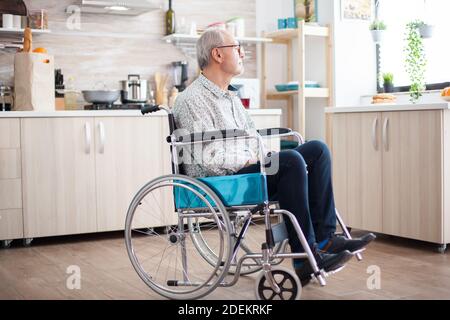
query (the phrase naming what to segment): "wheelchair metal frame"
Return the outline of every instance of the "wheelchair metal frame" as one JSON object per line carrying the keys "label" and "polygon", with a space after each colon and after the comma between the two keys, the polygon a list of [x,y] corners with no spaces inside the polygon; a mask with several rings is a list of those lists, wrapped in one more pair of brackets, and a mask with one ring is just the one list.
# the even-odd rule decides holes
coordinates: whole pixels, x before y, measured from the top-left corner
{"label": "wheelchair metal frame", "polygon": [[[230,260],[236,268],[232,280],[227,283],[224,279],[217,285],[220,287],[227,287],[235,285],[239,278],[242,266],[246,260],[253,260],[256,266],[261,267],[270,286],[275,293],[279,293],[280,289],[275,280],[271,271],[273,266],[279,264],[285,259],[291,259],[298,258],[307,259],[313,270],[313,274],[321,286],[326,286],[325,277],[326,273],[318,268],[317,263],[298,222],[294,214],[286,210],[278,209],[271,209],[268,201],[263,202],[265,203],[245,206],[224,207],[230,218],[230,213],[234,213],[238,211],[242,211],[246,212],[242,227],[232,250],[232,256]],[[169,139],[168,137],[168,142],[171,147],[171,160],[173,164],[173,174],[180,175],[178,155],[179,148],[190,145],[203,144],[213,142],[245,140],[255,140],[258,144],[258,157],[260,164],[261,175],[266,175],[265,160],[266,152],[263,141],[263,136],[259,135],[252,135],[218,138],[202,140],[186,141],[178,141],[176,136],[172,131]],[[264,217],[264,225],[266,233],[266,239],[261,245],[261,253],[246,253],[236,261],[236,256],[242,241],[247,231],[253,215],[258,213]],[[283,218],[288,218],[292,224],[305,251],[304,253],[283,253],[288,240],[284,239],[281,243],[275,245],[273,237],[271,217],[277,216],[282,222]],[[205,217],[201,209],[190,208],[187,212],[182,209],[177,209],[179,228],[183,230],[183,218],[192,218]],[[292,136],[296,138],[299,144],[303,144],[305,139],[297,132],[291,131],[287,133],[264,135],[268,138],[278,138]],[[350,234],[337,210],[336,211],[336,216],[345,236],[351,240]],[[199,284],[191,282],[184,276],[184,281],[177,281],[177,286],[195,286]],[[187,267],[187,257],[184,251],[182,262],[183,267]],[[171,110],[161,106],[157,110],[164,110],[171,116]],[[193,192],[199,194],[194,188],[187,187]],[[362,260],[360,253],[356,254],[358,260]]]}

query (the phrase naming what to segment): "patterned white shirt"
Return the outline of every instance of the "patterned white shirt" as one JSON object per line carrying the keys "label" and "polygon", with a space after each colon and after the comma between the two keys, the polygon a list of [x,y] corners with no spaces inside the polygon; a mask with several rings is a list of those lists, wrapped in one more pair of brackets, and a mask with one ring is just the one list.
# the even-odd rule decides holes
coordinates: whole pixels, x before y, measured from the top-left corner
{"label": "patterned white shirt", "polygon": [[[241,101],[234,91],[230,90],[225,91],[201,74],[186,90],[179,94],[173,108],[173,112],[177,129],[182,129],[188,133],[230,129],[240,129],[245,130],[252,135],[256,134],[255,125],[243,106]],[[189,176],[197,177],[227,175],[235,173],[246,165],[248,161],[257,159],[258,149],[256,140],[234,140],[213,142],[183,147],[183,168]]]}

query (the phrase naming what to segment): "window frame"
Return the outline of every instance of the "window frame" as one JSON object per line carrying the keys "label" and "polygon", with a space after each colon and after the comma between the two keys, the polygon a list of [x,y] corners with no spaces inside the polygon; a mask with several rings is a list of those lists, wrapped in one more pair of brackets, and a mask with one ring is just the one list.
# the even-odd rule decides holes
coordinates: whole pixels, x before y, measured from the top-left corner
{"label": "window frame", "polygon": [[[380,50],[381,44],[377,43],[375,47],[376,53],[376,75],[377,93],[384,93],[384,87],[380,85],[381,67],[380,69],[381,63],[380,54],[381,54]],[[447,87],[450,87],[450,78],[448,82],[433,83],[425,84],[426,87],[425,92],[435,90],[441,90]],[[394,86],[393,92],[410,92],[410,85],[405,86]],[[375,0],[375,19],[379,18],[379,0]]]}

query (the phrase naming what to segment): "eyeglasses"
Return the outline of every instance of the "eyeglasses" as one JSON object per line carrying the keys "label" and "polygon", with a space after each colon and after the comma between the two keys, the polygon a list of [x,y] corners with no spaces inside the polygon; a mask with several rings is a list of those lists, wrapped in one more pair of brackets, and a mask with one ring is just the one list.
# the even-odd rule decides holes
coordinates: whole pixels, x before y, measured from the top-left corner
{"label": "eyeglasses", "polygon": [[232,48],[236,47],[237,49],[238,54],[241,54],[243,50],[242,51],[242,47],[240,43],[232,45],[226,45],[215,47],[217,48],[221,48],[234,47]]}

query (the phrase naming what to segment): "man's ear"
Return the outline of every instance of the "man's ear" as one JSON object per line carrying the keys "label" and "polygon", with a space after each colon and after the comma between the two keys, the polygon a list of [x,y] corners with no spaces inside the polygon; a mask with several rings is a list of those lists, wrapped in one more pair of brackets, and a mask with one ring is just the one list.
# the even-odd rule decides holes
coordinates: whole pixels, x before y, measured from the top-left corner
{"label": "man's ear", "polygon": [[216,62],[221,63],[223,58],[223,56],[220,51],[216,48],[214,48],[211,52],[212,57]]}

